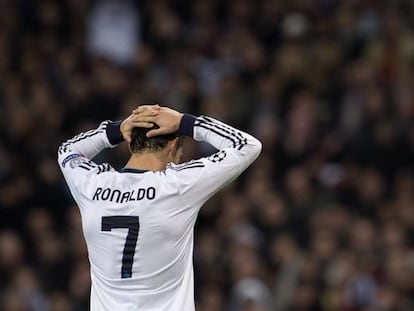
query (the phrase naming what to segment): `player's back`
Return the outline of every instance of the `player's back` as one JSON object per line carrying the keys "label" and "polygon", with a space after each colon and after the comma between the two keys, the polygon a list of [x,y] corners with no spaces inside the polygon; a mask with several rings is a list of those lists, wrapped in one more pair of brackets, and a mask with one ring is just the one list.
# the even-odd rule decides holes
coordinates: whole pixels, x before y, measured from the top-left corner
{"label": "player's back", "polygon": [[192,254],[193,244],[193,228],[199,206],[186,206],[179,194],[178,181],[174,170],[169,169],[159,172],[132,170],[126,170],[118,172],[113,171],[91,176],[82,193],[82,197],[78,202],[81,212],[84,233],[88,248],[91,267],[92,284],[91,299],[91,310],[194,310]]}
{"label": "player's back", "polygon": [[[193,229],[197,214],[202,204],[218,191],[236,178],[257,158],[261,150],[261,143],[250,135],[212,118],[204,116],[194,117],[186,114],[176,119],[176,111],[161,108],[160,112],[165,118],[165,122],[171,121],[173,130],[179,129],[176,134],[190,136],[195,140],[207,142],[219,151],[217,153],[179,165],[169,164],[165,170],[160,172],[145,172],[136,170],[119,172],[114,171],[107,163],[97,164],[91,160],[105,148],[113,147],[123,141],[121,127],[131,121],[130,116],[121,123],[105,121],[96,129],[81,133],[63,143],[58,149],[58,162],[69,188],[81,211],[84,234],[88,247],[91,269],[92,284],[91,295],[91,311],[115,310],[166,311],[194,311],[194,297],[192,260],[193,240]],[[139,155],[133,153],[130,159],[136,159]]]}

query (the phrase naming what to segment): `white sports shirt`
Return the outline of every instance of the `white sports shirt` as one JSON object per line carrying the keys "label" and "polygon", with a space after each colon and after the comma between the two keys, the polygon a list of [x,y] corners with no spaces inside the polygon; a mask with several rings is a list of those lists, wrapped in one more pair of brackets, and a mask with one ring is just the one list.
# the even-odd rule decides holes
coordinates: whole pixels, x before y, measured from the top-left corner
{"label": "white sports shirt", "polygon": [[116,171],[107,163],[99,165],[90,160],[105,148],[113,147],[122,141],[118,122],[104,121],[97,129],[82,133],[67,141],[60,146],[58,154],[58,162],[72,194],[80,209],[83,231],[87,245],[91,270],[92,284],[90,306],[90,311],[139,311],[187,311],[194,310],[193,260],[193,230],[197,215],[201,206],[222,187],[232,181],[246,169],[258,156],[261,150],[261,143],[250,135],[209,117],[203,116],[196,118],[190,115],[185,114],[180,124],[179,133],[189,135],[198,141],[205,141],[220,151],[212,155],[178,165],[169,163],[164,171],[146,171],[126,168]]}

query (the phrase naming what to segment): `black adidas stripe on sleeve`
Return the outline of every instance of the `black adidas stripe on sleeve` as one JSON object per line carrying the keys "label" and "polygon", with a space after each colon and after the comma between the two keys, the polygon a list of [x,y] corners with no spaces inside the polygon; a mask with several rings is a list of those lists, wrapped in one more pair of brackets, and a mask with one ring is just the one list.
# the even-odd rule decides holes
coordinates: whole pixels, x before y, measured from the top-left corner
{"label": "black adidas stripe on sleeve", "polygon": [[233,143],[233,148],[242,149],[243,146],[247,144],[247,139],[238,131],[224,124],[218,123],[214,121],[207,117],[203,116],[196,120],[195,125],[196,126],[206,129],[213,132],[218,135],[229,140]]}
{"label": "black adidas stripe on sleeve", "polygon": [[68,140],[61,145],[58,152],[61,154],[67,151],[67,148],[72,144],[94,136],[104,132],[109,122],[110,121],[105,121],[101,123],[101,124],[97,129],[93,129],[86,132],[81,133]]}

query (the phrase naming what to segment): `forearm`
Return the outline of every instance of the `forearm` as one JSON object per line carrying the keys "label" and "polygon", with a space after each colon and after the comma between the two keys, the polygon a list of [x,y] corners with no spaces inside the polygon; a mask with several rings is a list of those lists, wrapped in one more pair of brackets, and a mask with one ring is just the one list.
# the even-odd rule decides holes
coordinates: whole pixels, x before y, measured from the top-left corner
{"label": "forearm", "polygon": [[196,119],[194,123],[194,139],[200,141],[204,141],[210,144],[218,150],[227,149],[234,149],[234,153],[239,157],[243,158],[247,157],[252,158],[252,162],[257,157],[261,150],[261,142],[249,134],[235,128],[229,125],[210,117],[202,116]]}
{"label": "forearm", "polygon": [[110,148],[115,146],[123,140],[122,136],[120,132],[120,122],[104,121],[100,125],[97,129],[95,129],[85,132],[79,134],[63,143],[59,149],[59,155],[70,152],[73,153],[78,153],[83,156],[90,159],[97,155],[99,153],[106,148]]}
{"label": "forearm", "polygon": [[232,157],[236,165],[241,164],[250,164],[259,154],[261,150],[261,143],[254,137],[244,132],[230,126],[213,118],[205,116],[195,117],[188,114],[183,114],[167,107],[160,107],[156,105],[154,106],[141,106],[133,111],[132,119],[143,124],[149,124],[154,123],[158,125],[158,129],[152,129],[147,133],[147,137],[155,137],[153,136],[175,133],[182,135],[186,135],[191,137],[198,141],[204,141],[210,144],[219,150],[228,149],[229,153],[235,154]]}
{"label": "forearm", "polygon": [[219,158],[226,157],[231,159],[228,164],[235,167],[237,171],[242,171],[248,167],[259,155],[262,147],[261,142],[252,136],[227,124],[210,117],[204,116],[196,117],[185,114],[180,122],[179,133],[193,137],[197,141],[203,141],[211,145],[222,152],[221,154],[216,156]]}

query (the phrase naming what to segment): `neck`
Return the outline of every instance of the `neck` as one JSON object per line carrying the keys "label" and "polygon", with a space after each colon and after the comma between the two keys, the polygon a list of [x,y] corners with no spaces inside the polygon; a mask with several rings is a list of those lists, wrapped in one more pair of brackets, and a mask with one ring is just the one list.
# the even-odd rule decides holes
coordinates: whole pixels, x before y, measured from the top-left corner
{"label": "neck", "polygon": [[164,170],[168,162],[165,158],[162,153],[152,153],[154,152],[149,153],[143,152],[145,153],[136,153],[132,154],[130,158],[126,164],[125,167],[129,168],[154,171],[159,171]]}

